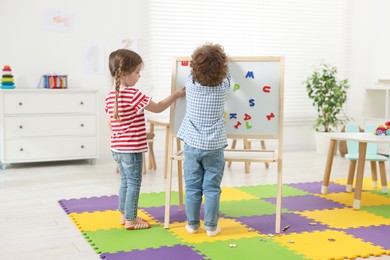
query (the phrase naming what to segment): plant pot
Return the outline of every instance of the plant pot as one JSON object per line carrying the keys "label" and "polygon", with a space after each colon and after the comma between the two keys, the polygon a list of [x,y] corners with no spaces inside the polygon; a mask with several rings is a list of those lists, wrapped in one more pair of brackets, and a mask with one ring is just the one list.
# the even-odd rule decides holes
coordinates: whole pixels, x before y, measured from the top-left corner
{"label": "plant pot", "polygon": [[[328,153],[330,142],[330,137],[332,133],[333,132],[317,132],[317,131],[315,132],[316,152],[319,154],[323,155],[327,155]],[[335,150],[335,156],[337,152],[337,146]]]}

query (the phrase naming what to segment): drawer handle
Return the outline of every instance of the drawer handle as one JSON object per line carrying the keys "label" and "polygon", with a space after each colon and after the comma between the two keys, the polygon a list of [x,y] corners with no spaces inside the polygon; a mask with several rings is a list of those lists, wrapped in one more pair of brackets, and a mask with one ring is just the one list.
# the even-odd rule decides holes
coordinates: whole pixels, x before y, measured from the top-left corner
{"label": "drawer handle", "polygon": [[24,104],[21,102],[19,102],[19,106],[22,106]]}
{"label": "drawer handle", "polygon": [[20,148],[20,151],[23,152],[23,148]]}
{"label": "drawer handle", "polygon": [[80,126],[83,127],[84,127],[84,124],[82,122]]}
{"label": "drawer handle", "polygon": [[84,149],[85,148],[84,145],[81,145],[81,148]]}
{"label": "drawer handle", "polygon": [[84,102],[82,101],[81,100],[80,105],[84,105]]}
{"label": "drawer handle", "polygon": [[21,125],[20,124],[19,129],[23,129],[23,126]]}

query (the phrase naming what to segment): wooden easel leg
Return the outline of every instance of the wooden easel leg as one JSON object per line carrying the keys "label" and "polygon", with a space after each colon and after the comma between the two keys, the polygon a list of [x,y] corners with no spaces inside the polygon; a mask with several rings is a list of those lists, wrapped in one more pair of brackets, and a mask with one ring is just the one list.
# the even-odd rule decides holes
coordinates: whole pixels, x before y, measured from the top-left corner
{"label": "wooden easel leg", "polygon": [[[244,144],[244,149],[250,149],[250,141],[249,143],[248,139],[244,138],[243,140]],[[250,173],[250,162],[245,162],[245,173]]]}
{"label": "wooden easel leg", "polygon": [[171,199],[172,181],[172,169],[171,164],[172,166],[172,161],[170,158],[168,163],[167,161],[168,170],[167,172],[166,185],[166,194],[165,209],[164,222],[164,226],[165,228],[169,228],[170,218],[170,211]]}
{"label": "wooden easel leg", "polygon": [[[232,150],[236,148],[237,139],[233,139],[232,142],[231,148]],[[229,166],[227,167],[231,167],[232,161],[229,161],[227,165]]]}
{"label": "wooden easel leg", "polygon": [[[183,211],[184,207],[183,209],[183,177],[182,172],[183,174],[182,166],[182,162],[181,160],[177,160],[178,165],[178,184],[179,202],[179,211]],[[181,142],[179,138],[177,138],[176,141],[177,147],[177,151],[180,151],[181,149]]]}
{"label": "wooden easel leg", "polygon": [[[266,147],[265,142],[266,141],[262,140],[260,141],[262,150],[266,150]],[[269,167],[269,163],[267,162],[265,162],[265,166],[267,170]]]}
{"label": "wooden easel leg", "polygon": [[277,181],[276,208],[276,212],[275,229],[275,233],[280,233],[281,227],[281,221],[282,201],[282,161],[280,158],[278,161],[278,167]]}

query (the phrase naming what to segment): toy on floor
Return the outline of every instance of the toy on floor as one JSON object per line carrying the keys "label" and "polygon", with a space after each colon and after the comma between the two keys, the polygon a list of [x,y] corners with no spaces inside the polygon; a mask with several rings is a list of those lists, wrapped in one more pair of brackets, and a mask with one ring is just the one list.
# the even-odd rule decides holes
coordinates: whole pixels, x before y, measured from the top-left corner
{"label": "toy on floor", "polygon": [[378,125],[378,127],[376,129],[374,134],[377,135],[390,135],[390,121],[388,121],[383,125]]}
{"label": "toy on floor", "polygon": [[14,81],[11,68],[9,65],[5,65],[3,68],[3,70],[1,82],[1,88],[4,89],[13,89],[15,88]]}

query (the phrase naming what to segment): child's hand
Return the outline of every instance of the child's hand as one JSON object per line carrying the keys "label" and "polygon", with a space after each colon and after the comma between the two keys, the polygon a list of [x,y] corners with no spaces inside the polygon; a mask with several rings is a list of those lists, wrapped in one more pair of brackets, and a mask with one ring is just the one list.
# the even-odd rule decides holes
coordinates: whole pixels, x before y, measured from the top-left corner
{"label": "child's hand", "polygon": [[182,87],[182,88],[175,90],[174,94],[177,99],[185,96],[185,87]]}

